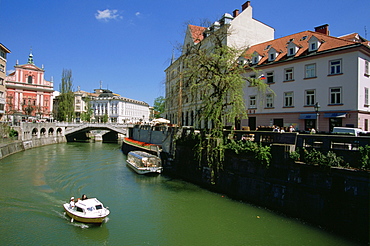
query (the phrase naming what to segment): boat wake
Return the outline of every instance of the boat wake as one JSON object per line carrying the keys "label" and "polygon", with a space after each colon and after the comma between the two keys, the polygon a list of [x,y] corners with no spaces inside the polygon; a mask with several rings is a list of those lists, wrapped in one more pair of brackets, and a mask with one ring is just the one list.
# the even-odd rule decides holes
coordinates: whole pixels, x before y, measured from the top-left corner
{"label": "boat wake", "polygon": [[66,212],[64,212],[53,210],[58,216],[59,217],[65,220],[70,222],[69,224],[73,226],[79,227],[83,229],[85,229],[89,228],[89,225],[82,223],[74,221],[72,223],[70,217],[69,218],[66,214]]}

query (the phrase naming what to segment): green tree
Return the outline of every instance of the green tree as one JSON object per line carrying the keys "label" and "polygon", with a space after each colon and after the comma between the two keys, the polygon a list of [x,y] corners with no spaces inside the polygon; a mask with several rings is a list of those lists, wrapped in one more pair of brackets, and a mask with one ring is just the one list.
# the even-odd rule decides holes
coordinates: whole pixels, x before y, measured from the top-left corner
{"label": "green tree", "polygon": [[162,114],[165,110],[165,98],[162,96],[157,97],[154,101],[154,106],[153,108],[155,112],[154,115],[155,118],[160,118]]}
{"label": "green tree", "polygon": [[73,84],[72,71],[68,69],[63,69],[61,82],[60,87],[60,94],[58,98],[58,104],[57,119],[60,121],[66,121],[70,122],[73,120],[74,114],[74,101]]}
{"label": "green tree", "polygon": [[85,108],[86,112],[83,112],[81,116],[81,118],[83,121],[90,122],[93,114],[93,109],[91,107],[91,99],[89,97],[85,97],[83,100],[85,101],[85,106],[86,104]]}
{"label": "green tree", "polygon": [[108,117],[109,118],[107,113],[105,113],[102,118],[102,122],[105,123],[109,122],[108,121]]}
{"label": "green tree", "polygon": [[188,46],[182,58],[184,63],[183,84],[183,88],[190,88],[191,94],[197,104],[198,120],[206,123],[210,123],[210,125],[198,144],[198,150],[204,152],[198,154],[198,158],[204,156],[208,165],[211,169],[212,182],[214,182],[215,175],[222,166],[224,154],[224,147],[223,130],[226,124],[233,127],[236,121],[247,117],[246,112],[246,107],[244,99],[244,88],[249,80],[249,86],[256,86],[260,92],[266,93],[268,89],[268,85],[259,79],[246,79],[243,75],[247,69],[255,70],[247,65],[241,65],[237,59],[245,54],[245,49],[239,49],[226,45],[226,39],[230,34],[226,26],[214,32],[205,39],[196,45],[192,46]]}

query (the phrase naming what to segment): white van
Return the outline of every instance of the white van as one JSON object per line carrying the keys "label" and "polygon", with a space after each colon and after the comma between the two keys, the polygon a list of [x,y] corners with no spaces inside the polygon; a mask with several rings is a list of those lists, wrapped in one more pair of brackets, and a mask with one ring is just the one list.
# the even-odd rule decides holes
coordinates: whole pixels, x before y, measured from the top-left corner
{"label": "white van", "polygon": [[332,133],[335,134],[342,134],[349,135],[358,136],[362,133],[367,133],[362,130],[363,129],[358,128],[342,127],[334,127]]}

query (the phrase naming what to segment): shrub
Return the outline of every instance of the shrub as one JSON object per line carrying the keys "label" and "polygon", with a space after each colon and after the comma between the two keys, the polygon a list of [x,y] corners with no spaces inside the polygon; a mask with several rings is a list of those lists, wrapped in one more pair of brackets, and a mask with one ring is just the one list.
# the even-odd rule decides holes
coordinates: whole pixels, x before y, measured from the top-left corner
{"label": "shrub", "polygon": [[359,147],[359,149],[361,157],[361,169],[368,170],[370,169],[370,146],[368,145],[364,146],[366,147]]}
{"label": "shrub", "polygon": [[229,149],[234,151],[237,154],[242,154],[244,153],[249,154],[253,154],[253,155],[255,159],[260,161],[261,163],[267,167],[269,167],[272,157],[270,151],[270,147],[268,146],[264,146],[263,147],[261,143],[257,143],[250,141],[239,141],[231,140],[229,143],[224,146],[225,149]]}

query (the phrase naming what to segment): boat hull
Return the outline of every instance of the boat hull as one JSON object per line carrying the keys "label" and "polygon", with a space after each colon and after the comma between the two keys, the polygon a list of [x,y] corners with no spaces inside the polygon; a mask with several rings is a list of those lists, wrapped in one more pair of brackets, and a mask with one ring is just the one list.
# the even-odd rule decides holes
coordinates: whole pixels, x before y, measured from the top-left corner
{"label": "boat hull", "polygon": [[68,216],[74,220],[79,222],[88,223],[100,224],[104,222],[105,218],[109,215],[109,212],[101,216],[98,216],[84,217],[83,214],[75,211],[71,211],[69,208],[69,204],[67,203],[63,205],[65,211]]}

